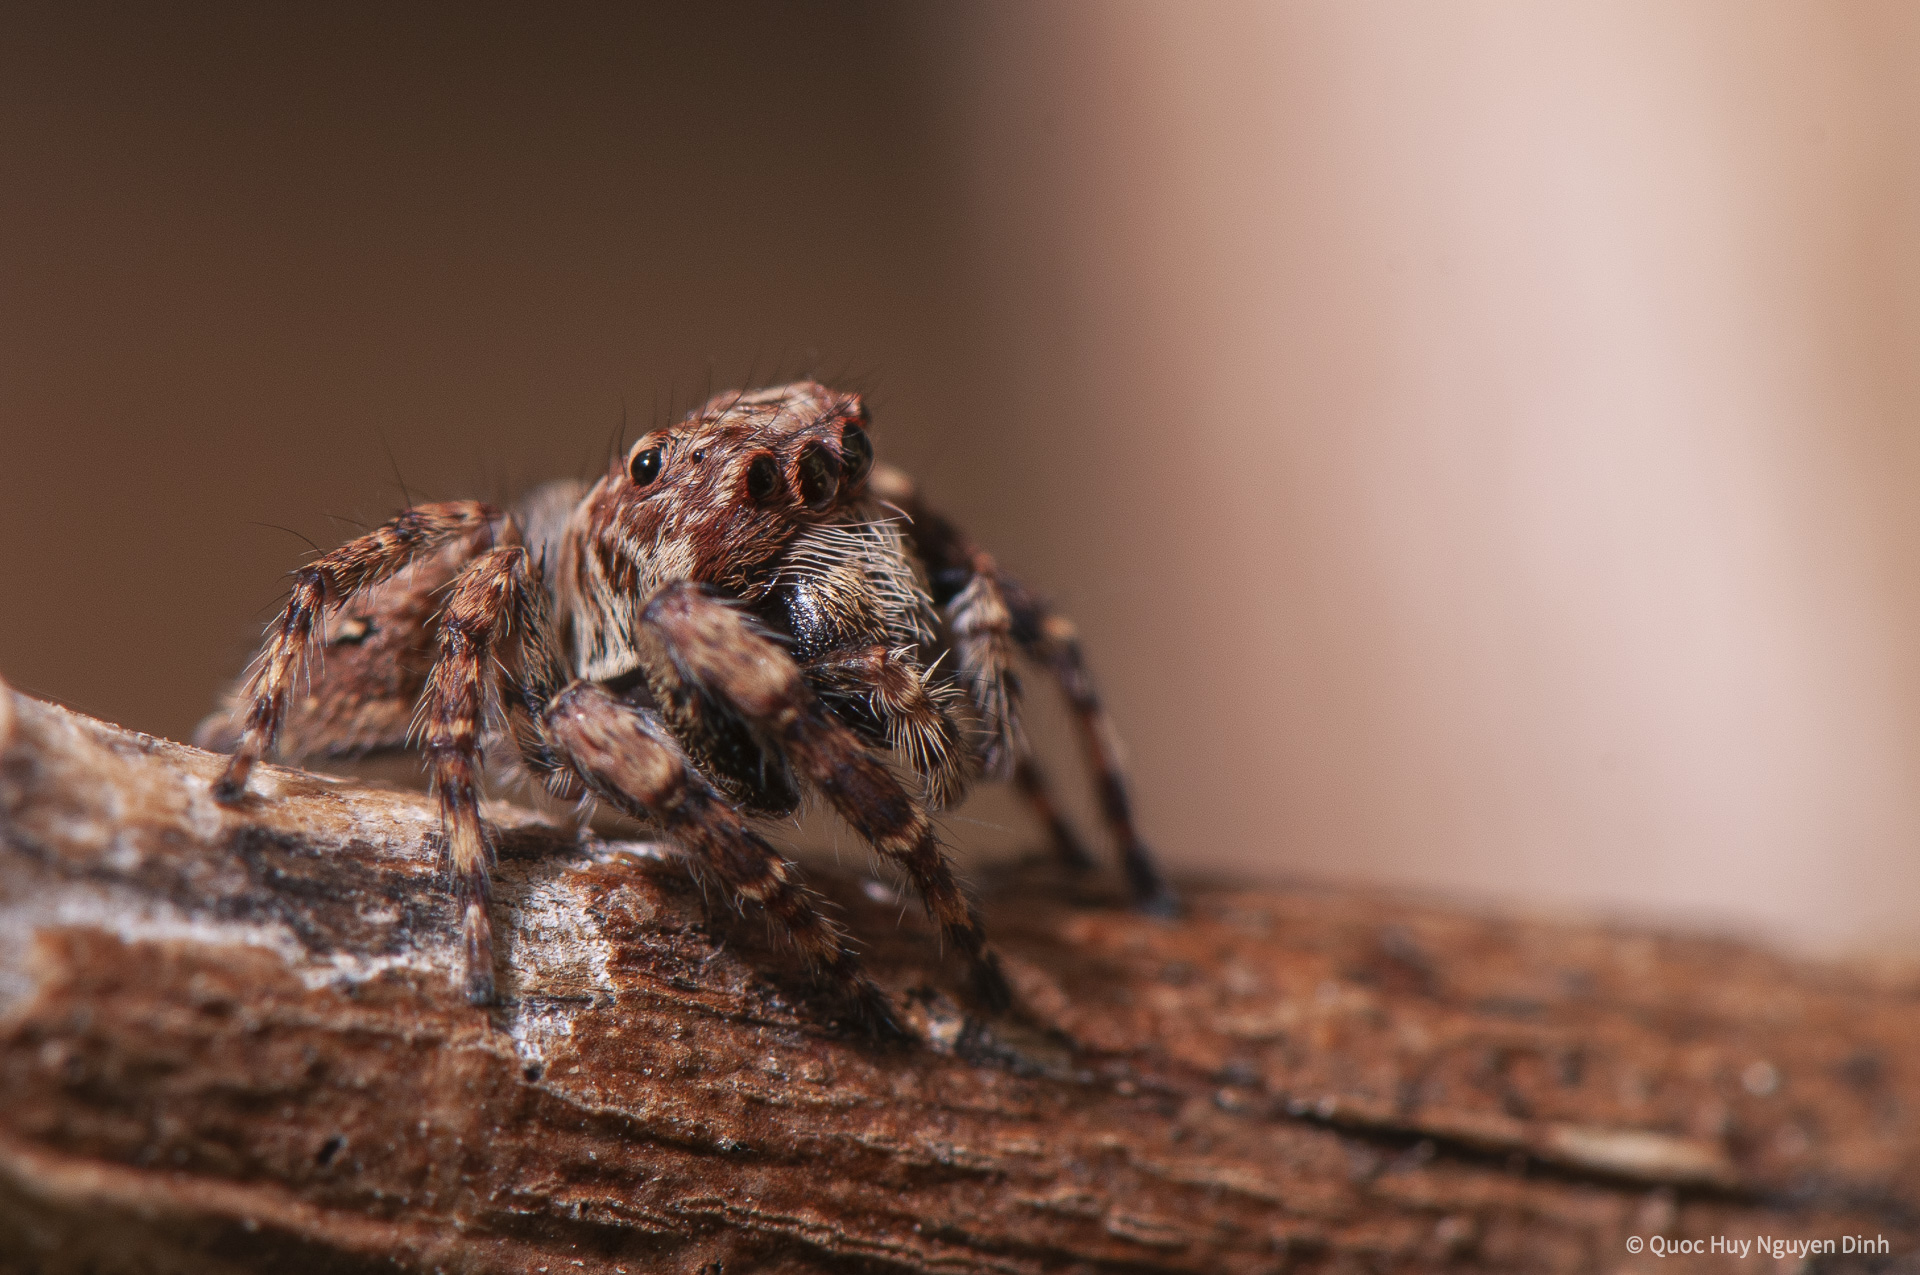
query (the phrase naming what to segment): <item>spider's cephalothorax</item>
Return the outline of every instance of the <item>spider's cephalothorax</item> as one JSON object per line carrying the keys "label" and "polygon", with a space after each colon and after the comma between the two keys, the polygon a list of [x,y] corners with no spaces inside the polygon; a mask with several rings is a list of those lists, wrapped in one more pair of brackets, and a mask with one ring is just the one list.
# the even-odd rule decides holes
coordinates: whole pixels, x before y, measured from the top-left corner
{"label": "spider's cephalothorax", "polygon": [[[424,503],[303,568],[247,679],[201,728],[200,741],[234,754],[214,793],[225,802],[242,800],[251,768],[278,743],[288,755],[342,755],[422,745],[430,766],[463,913],[468,994],[477,1002],[493,997],[488,838],[477,807],[482,753],[511,753],[560,796],[597,799],[657,826],[733,894],[761,905],[772,924],[871,1026],[890,1027],[891,1009],[787,861],[754,829],[754,817],[791,812],[808,790],[820,793],[877,852],[903,868],[947,938],[971,964],[976,991],[992,1006],[1005,1003],[1008,988],[939,846],[928,813],[958,799],[973,774],[1015,778],[1071,864],[1089,862],[1052,804],[1020,729],[1012,659],[1021,652],[1054,671],[1071,701],[1136,898],[1157,905],[1169,898],[1149,853],[1134,831],[1113,733],[1099,705],[1071,625],[1007,575],[952,524],[923,507],[906,476],[875,463],[860,397],[805,383],[717,397],[679,425],[646,435],[595,484],[551,483],[504,513],[477,502]],[[291,692],[304,669],[312,680],[297,704]]]}

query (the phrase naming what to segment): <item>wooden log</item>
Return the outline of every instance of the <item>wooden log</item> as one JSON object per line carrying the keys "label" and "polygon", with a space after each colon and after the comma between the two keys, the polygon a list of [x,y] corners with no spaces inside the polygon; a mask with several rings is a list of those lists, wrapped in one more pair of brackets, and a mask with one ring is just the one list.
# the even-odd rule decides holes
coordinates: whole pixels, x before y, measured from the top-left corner
{"label": "wooden log", "polygon": [[1108,1271],[1777,1269],[1757,1258],[1632,1256],[1628,1241],[1833,1241],[1827,1269],[1850,1269],[1847,1236],[1912,1251],[1920,1225],[1920,979],[1786,959],[1740,941],[1472,915],[1368,892],[1187,886],[1188,915],[1173,923],[1132,914],[1101,889],[1034,865],[981,873],[984,915],[1018,990],[1018,1009],[998,1019],[973,1014],[929,930],[891,887],[846,871],[812,870],[905,1010],[918,1044],[887,1048],[848,1034],[752,919],[706,902],[672,855],[489,806],[504,843],[495,904],[503,1002],[471,1009],[453,987],[455,922],[430,843],[435,814],[426,798],[266,767],[240,811],[210,801],[219,759],[0,690],[0,1248],[9,1271]]}

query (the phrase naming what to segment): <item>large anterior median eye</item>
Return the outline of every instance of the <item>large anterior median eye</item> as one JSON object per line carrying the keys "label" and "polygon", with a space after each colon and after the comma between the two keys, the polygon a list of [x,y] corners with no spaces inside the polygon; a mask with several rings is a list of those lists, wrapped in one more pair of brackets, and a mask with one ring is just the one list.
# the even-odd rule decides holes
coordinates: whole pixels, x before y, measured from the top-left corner
{"label": "large anterior median eye", "polygon": [[637,486],[647,486],[654,482],[660,473],[663,462],[662,449],[657,446],[635,454],[630,463],[630,474],[633,481]]}
{"label": "large anterior median eye", "polygon": [[839,483],[839,466],[830,452],[819,442],[811,442],[802,447],[797,466],[802,501],[810,509],[817,511],[826,509],[833,502]]}
{"label": "large anterior median eye", "polygon": [[858,424],[847,424],[842,435],[842,466],[844,479],[848,484],[856,483],[865,476],[872,462],[873,450],[869,437]]}

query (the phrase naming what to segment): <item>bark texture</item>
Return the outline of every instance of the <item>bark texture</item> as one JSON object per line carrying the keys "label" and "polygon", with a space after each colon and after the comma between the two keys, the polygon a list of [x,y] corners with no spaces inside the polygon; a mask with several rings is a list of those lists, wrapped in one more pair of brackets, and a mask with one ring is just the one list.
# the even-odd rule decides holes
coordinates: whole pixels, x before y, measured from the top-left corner
{"label": "bark texture", "polygon": [[1015,1013],[989,1021],[972,1014],[928,927],[889,888],[851,873],[812,870],[909,1016],[919,1044],[885,1049],[847,1035],[751,919],[712,909],[673,857],[490,806],[504,844],[495,902],[503,1004],[470,1009],[454,990],[456,922],[437,868],[427,799],[265,767],[244,810],[219,808],[207,794],[220,760],[0,690],[0,1252],[9,1271],[885,1271],[1664,1270],[1741,1264],[1629,1255],[1628,1236],[1886,1237],[1897,1255],[1920,1241],[1920,979],[1795,962],[1734,941],[1468,915],[1360,892],[1187,887],[1187,917],[1157,922],[1039,867],[1008,870],[984,882],[982,907],[1021,998]]}

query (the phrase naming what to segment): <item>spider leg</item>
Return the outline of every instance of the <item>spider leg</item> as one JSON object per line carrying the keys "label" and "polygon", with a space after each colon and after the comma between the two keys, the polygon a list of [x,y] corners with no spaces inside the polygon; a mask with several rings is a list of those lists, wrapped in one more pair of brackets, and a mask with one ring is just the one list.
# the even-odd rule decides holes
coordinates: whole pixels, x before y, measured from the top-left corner
{"label": "spider leg", "polygon": [[[1103,817],[1120,850],[1123,866],[1137,903],[1152,911],[1169,911],[1177,906],[1176,898],[1135,826],[1118,736],[1102,704],[1071,622],[1001,569],[994,559],[953,523],[924,505],[907,476],[887,467],[875,467],[872,479],[875,494],[902,509],[909,518],[909,543],[929,571],[935,603],[944,606],[966,674],[969,641],[990,651],[990,658],[976,658],[974,678],[989,676],[1002,660],[1001,645],[1008,640],[1052,672],[1071,706],[1087,763],[1094,773]],[[998,710],[1017,717],[1017,685],[998,690],[974,688],[973,699],[984,715]],[[1050,827],[1058,818],[1035,769],[1022,780],[1017,768],[1015,777]],[[1015,759],[1025,752],[1016,724],[996,724],[989,715],[988,726],[1016,745]],[[1072,855],[1056,835],[1056,846],[1070,863]]]}
{"label": "spider leg", "polygon": [[1016,647],[1013,633],[1014,619],[997,576],[991,571],[977,571],[945,608],[958,666],[957,670],[986,732],[979,746],[982,772],[993,779],[1009,778],[1018,757],[1030,751],[1019,713],[1021,686],[1013,666]]}
{"label": "spider leg", "polygon": [[1102,814],[1121,852],[1124,869],[1137,903],[1150,911],[1170,913],[1178,908],[1177,898],[1158,867],[1153,854],[1135,827],[1118,734],[1105,710],[1084,659],[1075,628],[1068,619],[1013,582],[1007,581],[1023,650],[1051,669],[1069,702],[1081,738],[1083,751],[1095,773]]}
{"label": "spider leg", "polygon": [[839,927],[822,914],[801,881],[799,870],[749,827],[744,817],[700,776],[657,714],[622,702],[595,683],[576,682],[557,696],[538,722],[558,757],[600,798],[627,814],[653,821],[712,872],[729,891],[760,906],[776,934],[793,946],[819,980],[837,988],[863,1026],[875,1036],[901,1033],[886,994],[868,977]]}
{"label": "spider leg", "polygon": [[561,664],[551,647],[544,591],[535,585],[526,549],[510,545],[482,553],[457,578],[440,617],[440,655],[429,681],[424,707],[426,746],[462,912],[468,997],[483,1004],[494,997],[489,891],[493,849],[478,810],[480,747],[488,718],[501,719],[524,757],[539,771],[570,774],[620,810],[655,822],[694,853],[734,892],[761,905],[777,931],[787,938],[819,976],[839,987],[870,1031],[898,1032],[886,995],[866,976],[838,930],[815,909],[794,868],[747,827],[743,819],[695,772],[667,730],[651,713],[625,706],[597,684],[577,683],[555,694]]}
{"label": "spider leg", "polygon": [[[438,653],[422,703],[425,750],[439,807],[457,899],[461,902],[467,997],[474,1005],[494,1000],[492,933],[488,908],[494,851],[478,809],[482,737],[489,718],[543,710],[554,679],[554,661],[547,643],[543,595],[531,580],[527,550],[516,545],[492,549],[475,558],[456,579],[441,614]],[[515,740],[526,750],[526,732],[514,729]]]}
{"label": "spider leg", "polygon": [[992,560],[957,527],[924,505],[907,474],[880,463],[870,472],[871,491],[880,501],[906,515],[906,540],[910,551],[926,569],[932,600],[945,616],[955,658],[955,672],[985,734],[974,742],[984,776],[1002,780],[1014,775],[1018,759],[1030,751],[1021,726],[1019,707],[1021,687],[1013,666],[1016,649],[1013,615]]}
{"label": "spider leg", "polygon": [[830,652],[804,665],[807,682],[845,720],[863,721],[924,780],[927,807],[937,810],[952,805],[964,795],[967,776],[967,748],[950,708],[955,693],[946,684],[931,678],[907,650],[875,645]]}
{"label": "spider leg", "polygon": [[1012,999],[996,956],[987,948],[980,922],[956,882],[925,809],[850,728],[834,717],[807,683],[802,670],[776,641],[757,629],[743,612],[687,582],[664,587],[643,609],[635,636],[657,698],[670,703],[705,694],[749,723],[812,783],[875,851],[903,867],[944,936],[970,964],[976,993],[992,1008],[1002,1008]]}
{"label": "spider leg", "polygon": [[1046,828],[1057,858],[1066,869],[1076,873],[1090,870],[1094,865],[1094,860],[1057,806],[1044,773],[1029,752],[1018,757],[1014,773],[1014,782],[1036,817]]}
{"label": "spider leg", "polygon": [[291,689],[317,643],[317,633],[324,610],[392,577],[422,556],[462,541],[474,552],[494,537],[498,514],[480,502],[462,501],[415,505],[381,527],[322,556],[295,573],[291,597],[256,660],[240,697],[247,707],[239,739],[226,768],[213,787],[214,799],[228,804],[241,800],[252,769],[271,748],[285,716]]}

